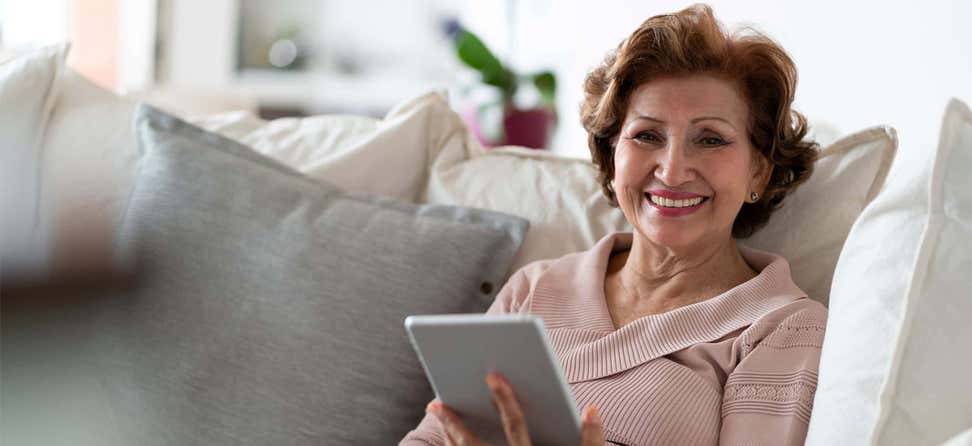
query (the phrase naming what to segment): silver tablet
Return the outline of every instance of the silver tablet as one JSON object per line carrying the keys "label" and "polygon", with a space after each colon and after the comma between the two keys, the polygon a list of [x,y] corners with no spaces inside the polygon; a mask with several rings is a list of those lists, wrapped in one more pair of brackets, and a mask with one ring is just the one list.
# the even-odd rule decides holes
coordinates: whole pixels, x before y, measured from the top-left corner
{"label": "silver tablet", "polygon": [[491,444],[507,444],[498,413],[492,404],[490,391],[485,382],[486,375],[493,371],[501,373],[511,384],[523,411],[532,440],[537,445],[580,444],[581,421],[576,404],[563,376],[557,359],[550,347],[540,318],[528,315],[499,315],[465,314],[448,315],[408,316],[405,321],[405,327],[438,399],[459,414],[470,429]]}

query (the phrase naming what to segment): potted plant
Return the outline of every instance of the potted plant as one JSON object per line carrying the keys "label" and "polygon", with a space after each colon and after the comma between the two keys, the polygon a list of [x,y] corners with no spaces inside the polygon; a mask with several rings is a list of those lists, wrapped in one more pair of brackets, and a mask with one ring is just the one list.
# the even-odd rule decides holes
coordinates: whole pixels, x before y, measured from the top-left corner
{"label": "potted plant", "polygon": [[[480,104],[465,115],[467,123],[485,147],[512,145],[534,148],[546,148],[556,124],[555,100],[556,92],[556,77],[550,70],[523,75],[516,73],[502,63],[477,35],[462,27],[457,21],[448,21],[446,25],[446,32],[452,41],[458,57],[462,63],[478,72],[482,83],[499,91],[499,102]],[[538,100],[529,107],[518,106],[514,102],[514,96],[524,82],[536,89]],[[487,129],[484,116],[489,109],[496,107],[501,110],[501,125],[492,124],[499,128]]]}

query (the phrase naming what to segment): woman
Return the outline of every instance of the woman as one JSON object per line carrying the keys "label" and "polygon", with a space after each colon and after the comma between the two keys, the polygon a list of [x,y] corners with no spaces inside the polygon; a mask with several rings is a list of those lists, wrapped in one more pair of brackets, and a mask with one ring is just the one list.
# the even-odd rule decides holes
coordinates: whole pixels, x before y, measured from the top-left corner
{"label": "woman", "polygon": [[[528,265],[511,276],[488,313],[531,313],[542,317],[571,389],[583,412],[584,444],[668,445],[685,444],[803,444],[810,415],[827,311],[792,283],[788,263],[780,256],[739,246],[735,242],[762,227],[787,194],[809,177],[818,147],[805,139],[807,121],[791,109],[796,83],[795,65],[777,43],[755,32],[726,35],[707,6],[694,6],[677,13],[649,18],[586,78],[582,120],[589,134],[588,142],[607,199],[621,208],[634,233],[614,233],[602,239],[591,250]],[[479,444],[455,413],[433,400],[424,421],[403,440],[402,444]],[[487,378],[511,444],[529,445],[529,436],[513,390],[498,375]]]}

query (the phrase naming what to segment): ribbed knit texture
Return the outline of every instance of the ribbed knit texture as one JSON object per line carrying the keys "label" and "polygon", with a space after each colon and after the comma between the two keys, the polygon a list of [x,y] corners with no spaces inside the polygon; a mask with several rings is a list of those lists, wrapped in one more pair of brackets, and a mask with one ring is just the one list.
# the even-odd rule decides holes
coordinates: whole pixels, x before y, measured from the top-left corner
{"label": "ribbed knit texture", "polygon": [[[631,233],[614,233],[602,239],[590,250],[528,265],[509,279],[488,313],[529,313],[541,316],[579,408],[594,404],[601,412],[609,444],[642,445],[778,445],[803,444],[817,381],[818,364],[827,313],[823,305],[809,299],[791,280],[788,262],[776,255],[739,246],[745,260],[761,273],[756,277],[720,295],[664,313],[645,316],[615,330],[602,290],[611,253],[631,249]],[[438,421],[429,415],[400,444],[445,444]]]}

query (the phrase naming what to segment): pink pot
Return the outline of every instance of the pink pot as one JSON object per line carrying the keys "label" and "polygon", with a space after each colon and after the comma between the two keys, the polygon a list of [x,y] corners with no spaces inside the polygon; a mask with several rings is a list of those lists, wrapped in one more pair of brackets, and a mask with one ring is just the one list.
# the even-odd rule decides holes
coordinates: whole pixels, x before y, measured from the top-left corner
{"label": "pink pot", "polygon": [[470,129],[484,147],[490,148],[498,146],[511,145],[520,146],[537,149],[544,149],[548,145],[556,123],[556,112],[550,109],[538,108],[524,110],[514,109],[507,112],[503,120],[504,136],[499,140],[491,140],[485,137],[480,126],[474,109],[468,110],[463,117]]}
{"label": "pink pot", "polygon": [[515,109],[508,111],[504,119],[504,145],[513,145],[541,149],[546,148],[548,144],[556,122],[556,115],[554,111],[548,109],[536,108],[537,109],[521,110]]}

